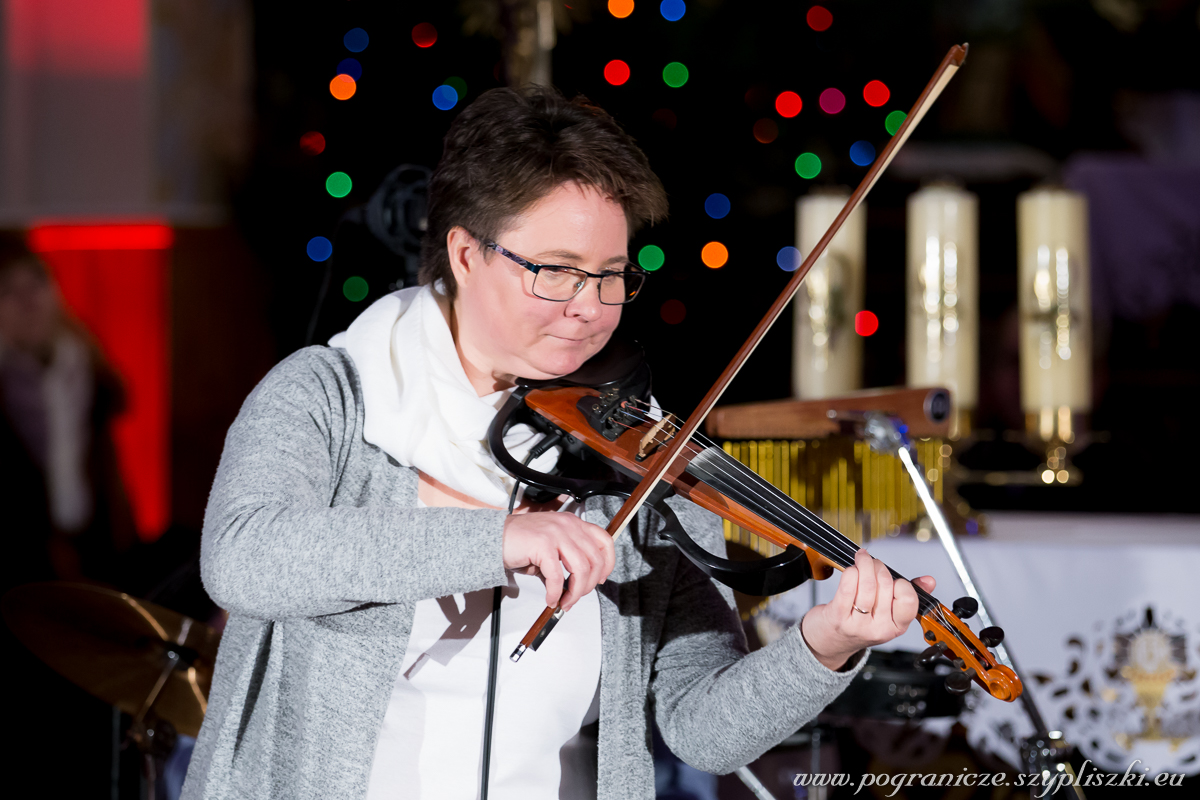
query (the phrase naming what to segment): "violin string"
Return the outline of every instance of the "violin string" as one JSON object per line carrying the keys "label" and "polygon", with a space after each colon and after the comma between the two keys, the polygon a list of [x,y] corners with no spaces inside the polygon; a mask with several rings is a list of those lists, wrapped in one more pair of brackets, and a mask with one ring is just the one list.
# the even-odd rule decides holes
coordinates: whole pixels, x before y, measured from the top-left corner
{"label": "violin string", "polygon": [[[854,543],[804,506],[798,503],[726,453],[712,441],[698,433],[683,446],[690,458],[710,450],[713,454],[710,465],[732,483],[756,496],[761,510],[767,511],[774,518],[773,523],[786,530],[789,527],[799,528],[810,537],[798,536],[800,541],[821,551],[818,542],[827,550],[821,553],[847,568],[854,563],[853,555],[858,549]],[[967,650],[978,652],[972,643],[964,639],[955,626],[948,621],[942,606],[933,596],[913,583],[922,615],[928,614],[938,620],[951,636]],[[660,422],[640,410],[626,407],[625,411],[645,424]],[[674,438],[675,432],[667,433],[659,429],[651,439],[654,444],[662,446]],[[613,421],[629,429],[635,428],[614,417]],[[900,574],[888,568],[894,577],[904,579]],[[777,494],[783,501],[770,497],[771,492]],[[804,518],[796,518],[797,510]],[[769,492],[764,496],[763,487]]]}
{"label": "violin string", "polygon": [[[696,434],[697,443],[689,442],[685,447],[691,455],[696,455],[709,448],[714,454],[711,466],[723,473],[727,478],[766,501],[762,505],[776,513],[772,515],[803,527],[809,535],[831,550],[825,556],[842,555],[841,559],[834,558],[846,567],[853,563],[852,553],[858,549],[853,542],[824,522],[811,511],[793,500],[731,457],[704,436]],[[914,586],[926,614],[932,612],[954,636],[962,642],[964,646],[971,647],[969,643],[963,640],[954,626],[947,621],[940,603],[918,586]],[[784,508],[793,514],[784,513],[777,499],[763,498],[761,491],[755,492],[756,484],[760,484],[777,493],[787,502]],[[814,531],[793,516],[797,510],[818,526],[818,531]],[[840,545],[841,553],[833,553],[829,534],[832,534],[832,544]],[[743,472],[750,480],[738,480],[737,470]],[[670,439],[660,439],[656,436],[653,441],[660,446]],[[736,471],[721,466],[725,462],[734,465]],[[904,577],[889,568],[894,577]]]}

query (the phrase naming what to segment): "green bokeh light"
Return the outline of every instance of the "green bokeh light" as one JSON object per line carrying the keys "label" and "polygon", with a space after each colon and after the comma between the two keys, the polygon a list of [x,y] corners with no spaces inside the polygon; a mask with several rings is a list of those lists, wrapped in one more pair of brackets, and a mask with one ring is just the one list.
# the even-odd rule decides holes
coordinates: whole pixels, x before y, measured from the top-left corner
{"label": "green bokeh light", "polygon": [[343,293],[346,298],[353,302],[358,302],[364,299],[368,293],[368,284],[364,278],[357,276],[352,276],[345,281],[342,288]]}
{"label": "green bokeh light", "polygon": [[638,254],[638,262],[641,267],[647,271],[652,272],[661,268],[665,261],[665,255],[662,249],[655,245],[648,245],[641,248]]}
{"label": "green bokeh light", "polygon": [[454,88],[458,95],[459,99],[465,98],[467,91],[467,84],[462,78],[455,76],[451,76],[444,81],[444,84]]}
{"label": "green bokeh light", "polygon": [[895,134],[907,117],[906,113],[900,110],[894,110],[888,114],[885,120],[885,127],[890,136]]}
{"label": "green bokeh light", "polygon": [[344,172],[335,172],[330,174],[326,181],[326,190],[332,197],[341,198],[349,194],[352,188],[352,182],[350,177]]}
{"label": "green bokeh light", "polygon": [[800,177],[807,179],[815,178],[821,172],[822,164],[820,158],[816,155],[810,152],[806,152],[799,155],[795,162],[795,170]]}
{"label": "green bokeh light", "polygon": [[689,72],[686,66],[679,62],[671,62],[663,68],[663,79],[666,84],[673,88],[679,88],[686,84],[689,78]]}

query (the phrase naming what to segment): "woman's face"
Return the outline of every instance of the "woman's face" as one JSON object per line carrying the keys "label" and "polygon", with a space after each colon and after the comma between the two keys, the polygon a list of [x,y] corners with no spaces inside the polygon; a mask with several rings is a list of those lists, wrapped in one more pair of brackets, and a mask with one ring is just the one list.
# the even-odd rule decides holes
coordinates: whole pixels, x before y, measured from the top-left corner
{"label": "woman's face", "polygon": [[22,262],[0,271],[0,340],[10,346],[39,354],[50,346],[58,327],[60,316],[57,297],[53,284],[35,263]]}
{"label": "woman's face", "polygon": [[[621,306],[601,304],[597,280],[592,278],[574,298],[563,303],[541,299],[532,293],[534,274],[513,261],[490,250],[485,250],[462,228],[454,228],[448,237],[449,254],[458,286],[455,303],[456,341],[469,376],[473,369],[496,380],[496,389],[511,384],[514,376],[540,380],[572,373],[605,345],[620,321]],[[498,245],[532,263],[571,266],[593,273],[622,268],[627,261],[628,226],[622,207],[589,187],[565,183],[526,210],[496,239]]]}

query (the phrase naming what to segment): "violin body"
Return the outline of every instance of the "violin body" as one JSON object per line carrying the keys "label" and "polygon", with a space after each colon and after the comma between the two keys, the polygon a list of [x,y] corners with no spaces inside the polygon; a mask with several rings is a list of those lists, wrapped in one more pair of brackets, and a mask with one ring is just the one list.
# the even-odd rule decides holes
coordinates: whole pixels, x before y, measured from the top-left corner
{"label": "violin body", "polygon": [[[647,474],[654,474],[679,426],[672,414],[657,414],[650,404],[651,377],[639,346],[617,338],[574,374],[546,381],[520,381],[489,431],[489,443],[496,461],[518,480],[546,493],[569,495],[580,501],[599,494],[627,497]],[[678,453],[647,500],[668,523],[660,535],[671,540],[708,576],[747,594],[762,596],[784,592],[811,578],[822,580],[852,564],[856,546],[802,506],[712,446],[688,446]],[[962,671],[953,675],[960,687],[973,680],[999,699],[1014,700],[1021,692],[1020,682],[1010,668],[997,663],[984,644],[959,617],[920,590],[920,622],[931,647],[923,655],[928,661],[944,656]],[[786,549],[779,556],[754,562],[734,562],[704,551],[679,526],[663,500],[674,493]],[[519,421],[530,425],[564,448],[564,455],[555,474],[538,473],[514,458],[503,445],[504,432]]]}

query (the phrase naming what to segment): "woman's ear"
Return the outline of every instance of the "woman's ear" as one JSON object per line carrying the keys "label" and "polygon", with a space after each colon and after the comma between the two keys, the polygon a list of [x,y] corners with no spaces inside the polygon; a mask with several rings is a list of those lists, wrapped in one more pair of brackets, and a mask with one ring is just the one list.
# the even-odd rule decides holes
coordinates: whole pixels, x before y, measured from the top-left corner
{"label": "woman's ear", "polygon": [[456,283],[460,287],[469,283],[473,271],[472,258],[472,250],[478,247],[477,240],[460,226],[455,226],[447,233],[447,251],[450,267]]}

